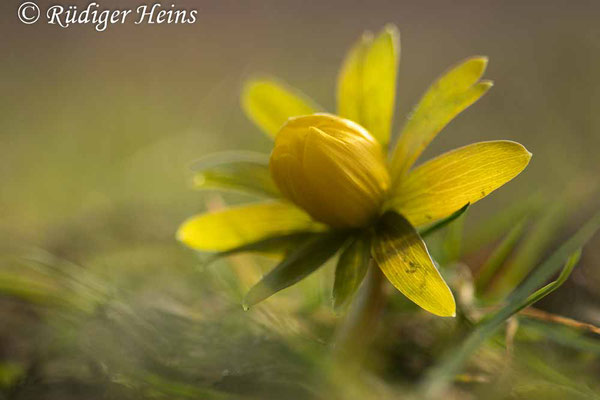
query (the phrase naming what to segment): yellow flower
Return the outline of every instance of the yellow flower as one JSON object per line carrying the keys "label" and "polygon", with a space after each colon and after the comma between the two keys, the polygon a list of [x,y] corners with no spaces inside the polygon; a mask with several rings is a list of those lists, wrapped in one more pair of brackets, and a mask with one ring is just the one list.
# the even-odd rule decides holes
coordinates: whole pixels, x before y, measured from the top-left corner
{"label": "yellow flower", "polygon": [[270,160],[270,170],[273,178],[283,195],[305,210],[315,219],[336,228],[361,227],[369,225],[378,215],[390,182],[383,151],[380,144],[361,126],[349,120],[326,114],[313,114],[313,115],[290,118],[284,125],[276,136],[275,144]]}
{"label": "yellow flower", "polygon": [[375,37],[367,32],[353,48],[345,60],[338,78],[337,115],[319,113],[320,108],[298,92],[276,81],[259,80],[248,83],[242,95],[242,105],[249,118],[276,141],[270,160],[255,154],[241,153],[213,158],[199,165],[195,182],[198,188],[227,188],[268,196],[272,200],[197,215],[184,222],[177,233],[180,241],[197,250],[217,252],[222,255],[242,251],[255,251],[286,254],[283,260],[249,291],[244,304],[250,306],[301,280],[340,251],[333,291],[335,306],[346,304],[360,284],[369,265],[375,264],[397,289],[425,310],[440,316],[455,316],[454,297],[432,260],[417,227],[448,220],[518,175],[528,165],[531,155],[521,144],[503,140],[475,143],[443,154],[413,169],[413,164],[429,143],[453,118],[476,101],[491,88],[492,82],[481,79],[487,64],[486,57],[471,57],[451,68],[430,87],[403,126],[395,148],[388,154],[395,97],[396,78],[399,56],[399,36],[395,27],[388,26]]}

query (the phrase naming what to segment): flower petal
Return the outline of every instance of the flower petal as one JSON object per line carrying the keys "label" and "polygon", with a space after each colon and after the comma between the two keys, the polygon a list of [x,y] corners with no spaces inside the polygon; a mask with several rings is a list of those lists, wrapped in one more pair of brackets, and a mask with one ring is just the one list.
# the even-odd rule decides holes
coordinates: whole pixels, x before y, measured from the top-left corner
{"label": "flower petal", "polygon": [[339,115],[357,122],[362,125],[384,146],[389,142],[395,100],[396,84],[396,78],[400,53],[399,34],[395,26],[388,26],[374,39],[369,32],[365,33],[356,45],[350,51],[343,64],[338,79],[337,99]]}
{"label": "flower petal", "polygon": [[315,105],[312,101],[298,91],[278,82],[270,80],[254,80],[246,83],[242,93],[241,103],[244,110],[249,119],[253,121],[257,126],[273,138],[289,117],[311,114],[317,111],[319,107]]}
{"label": "flower petal", "polygon": [[394,151],[391,172],[394,185],[397,185],[426,147],[445,126],[455,117],[485,94],[493,85],[491,81],[479,81],[485,70],[488,61],[486,57],[472,57],[455,66],[437,80],[427,91],[406,122]]}
{"label": "flower petal", "polygon": [[414,169],[401,183],[390,202],[390,206],[404,216],[416,227],[448,216],[468,203],[473,204],[515,177],[526,167],[532,155],[521,144],[510,141],[491,141],[472,144],[443,154]]}
{"label": "flower petal", "polygon": [[438,316],[455,316],[455,301],[452,293],[432,261],[425,244],[411,224],[402,216],[392,211],[388,211],[382,217],[376,229],[376,236],[372,248],[372,254],[379,267],[390,282],[409,299],[424,309]]}
{"label": "flower petal", "polygon": [[310,230],[323,230],[323,225],[316,223],[305,213],[290,203],[284,202],[266,202],[234,207],[223,210],[201,214],[190,218],[181,225],[177,233],[177,238],[191,248],[202,251],[224,251],[272,236]]}
{"label": "flower petal", "polygon": [[268,156],[259,153],[235,151],[236,152],[225,152],[210,155],[199,160],[193,166],[194,173],[193,184],[194,188],[201,190],[208,189],[234,190],[258,195],[279,198],[281,194],[272,179],[269,171]]}
{"label": "flower petal", "polygon": [[335,254],[347,239],[347,235],[340,232],[326,232],[312,239],[294,251],[265,276],[263,279],[250,289],[244,299],[244,309],[256,304],[269,297],[275,293],[292,285],[303,279],[320,267]]}

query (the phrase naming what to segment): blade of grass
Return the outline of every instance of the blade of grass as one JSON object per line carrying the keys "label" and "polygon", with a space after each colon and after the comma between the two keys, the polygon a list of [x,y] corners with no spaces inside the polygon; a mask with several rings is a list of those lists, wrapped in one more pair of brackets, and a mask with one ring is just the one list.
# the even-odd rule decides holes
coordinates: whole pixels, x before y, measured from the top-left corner
{"label": "blade of grass", "polygon": [[429,371],[420,386],[420,391],[425,398],[437,398],[470,357],[487,339],[491,337],[506,320],[520,310],[531,294],[560,269],[564,262],[588,242],[591,237],[600,229],[600,212],[591,217],[590,220],[565,242],[533,272],[530,276],[508,299],[507,304],[476,327],[459,346],[447,353],[440,363]]}
{"label": "blade of grass", "polygon": [[558,277],[556,280],[539,289],[529,296],[519,307],[516,312],[517,312],[534,304],[554,291],[566,281],[570,275],[572,271],[579,261],[581,257],[582,250],[580,248],[572,254],[568,259]]}
{"label": "blade of grass", "polygon": [[600,355],[600,341],[586,336],[579,331],[567,326],[536,320],[528,318],[524,318],[522,321],[522,329],[531,330],[541,334],[548,339],[564,346],[573,348],[582,352],[591,353]]}
{"label": "blade of grass", "polygon": [[517,223],[534,212],[542,206],[542,197],[539,193],[521,201],[515,202],[515,204],[495,214],[491,217],[483,221],[470,231],[463,245],[463,254],[469,254],[478,250],[498,240]]}
{"label": "blade of grass", "polygon": [[[580,247],[572,254],[567,259],[557,279],[537,290],[516,306],[515,307],[514,314],[532,305],[545,297],[554,291],[566,281],[570,275],[572,271],[579,261],[581,257],[582,250]],[[495,315],[490,313],[479,322],[479,325],[483,324]]]}
{"label": "blade of grass", "polygon": [[559,201],[550,208],[533,227],[517,251],[514,257],[491,287],[489,297],[495,301],[502,298],[521,283],[530,272],[537,266],[543,253],[552,242],[564,222],[566,214],[566,205],[565,201]]}
{"label": "blade of grass", "polygon": [[443,264],[447,264],[460,259],[462,252],[464,232],[465,214],[463,214],[456,218],[453,223],[449,225],[446,231],[442,246],[443,248],[444,257],[437,261]]}
{"label": "blade of grass", "polygon": [[59,290],[55,286],[39,281],[8,273],[0,273],[0,294],[4,296],[17,299],[28,302],[32,304],[38,304],[48,306],[64,306],[66,301],[58,294]]}
{"label": "blade of grass", "polygon": [[523,218],[518,224],[514,226],[496,248],[478,271],[475,283],[476,289],[478,294],[481,294],[487,286],[512,252],[522,235],[528,218]]}

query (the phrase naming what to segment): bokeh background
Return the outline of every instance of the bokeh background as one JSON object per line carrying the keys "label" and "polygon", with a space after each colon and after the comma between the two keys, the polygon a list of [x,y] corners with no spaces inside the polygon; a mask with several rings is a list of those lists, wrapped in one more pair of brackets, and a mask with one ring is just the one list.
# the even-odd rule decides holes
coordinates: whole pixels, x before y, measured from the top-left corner
{"label": "bokeh background", "polygon": [[[197,256],[176,242],[173,235],[181,220],[206,208],[207,201],[221,201],[213,195],[190,190],[190,164],[200,156],[219,150],[244,149],[269,152],[271,142],[243,116],[238,97],[245,78],[273,75],[306,92],[326,109],[333,110],[336,73],[346,51],[365,29],[378,30],[386,23],[396,23],[401,32],[402,48],[395,131],[432,80],[453,64],[470,55],[488,55],[491,61],[484,77],[494,80],[495,86],[483,99],[458,117],[439,135],[422,159],[477,140],[510,139],[523,143],[534,155],[529,168],[517,179],[471,209],[466,220],[466,238],[497,213],[536,197],[554,217],[537,229],[548,236],[536,252],[540,258],[598,209],[600,129],[600,4],[596,1],[232,1],[228,0],[174,1],[178,7],[198,10],[198,21],[192,25],[115,25],[100,33],[87,25],[65,29],[42,22],[25,26],[16,17],[19,1],[5,0],[0,3],[0,244],[2,254],[0,351],[2,378],[8,398],[96,398],[129,398],[139,364],[148,365],[144,350],[134,351],[136,362],[120,360],[122,381],[109,374],[111,362],[140,342],[123,334],[106,339],[100,332],[106,325],[97,321],[69,325],[63,312],[57,322],[23,300],[17,282],[31,282],[31,262],[64,266],[77,277],[57,278],[35,270],[35,278],[41,284],[92,296],[78,285],[94,286],[103,298],[118,299],[127,310],[117,320],[146,316],[178,338],[187,329],[197,345],[178,349],[167,334],[164,345],[174,353],[196,354],[189,365],[176,364],[201,386],[250,393],[257,398],[277,398],[277,388],[290,395],[289,384],[274,385],[276,371],[256,369],[257,364],[289,361],[283,369],[291,383],[303,380],[305,355],[319,350],[272,348],[247,349],[246,324],[252,318],[235,308],[236,296],[219,297],[227,277],[199,271]],[[590,323],[600,324],[600,236],[589,242],[581,263],[567,283],[539,307]],[[224,326],[168,320],[179,314],[202,319],[225,311],[236,316]],[[489,253],[490,246],[474,247],[466,259],[475,265]],[[409,377],[399,356],[398,369],[388,367],[386,380]],[[102,0],[102,8],[135,8],[139,2]],[[91,384],[92,376],[112,376],[109,386]],[[137,338],[151,349],[158,344],[150,333]],[[241,357],[238,376],[228,363]],[[193,392],[189,397],[210,399],[213,394]],[[90,366],[99,353],[109,359]],[[253,368],[268,377],[246,376]],[[600,374],[597,364],[583,375]],[[290,315],[287,309],[273,315],[283,319]],[[91,307],[77,296],[78,305],[87,310]],[[31,302],[47,303],[47,297],[34,298]],[[207,337],[221,337],[216,347]],[[28,386],[23,377],[36,376]],[[253,386],[260,378],[269,384]],[[51,3],[39,0],[42,10]],[[71,1],[82,8],[87,2]]]}

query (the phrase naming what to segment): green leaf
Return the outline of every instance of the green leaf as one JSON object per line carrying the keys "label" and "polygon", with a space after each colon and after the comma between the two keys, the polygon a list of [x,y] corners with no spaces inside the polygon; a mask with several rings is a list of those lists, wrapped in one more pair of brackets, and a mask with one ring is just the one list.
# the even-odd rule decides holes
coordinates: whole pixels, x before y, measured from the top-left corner
{"label": "green leaf", "polygon": [[393,154],[391,172],[394,188],[400,181],[426,147],[445,126],[455,117],[485,94],[492,86],[492,81],[479,81],[485,70],[488,61],[486,57],[471,57],[452,68],[437,80],[427,91],[408,119],[403,129]]}
{"label": "green leaf", "polygon": [[524,218],[510,230],[506,236],[496,248],[482,266],[477,273],[477,277],[475,283],[476,288],[478,293],[481,293],[488,285],[494,277],[496,273],[504,263],[511,253],[521,237],[525,228],[527,219]]}
{"label": "green leaf", "polygon": [[272,270],[246,294],[243,304],[244,308],[247,309],[252,306],[271,296],[275,293],[292,285],[303,279],[313,272],[330,259],[339,249],[347,239],[347,234],[340,232],[327,232],[313,238],[290,254]]}
{"label": "green leaf", "polygon": [[448,317],[455,316],[455,301],[452,293],[431,259],[425,244],[413,226],[402,216],[390,210],[382,216],[376,228],[376,236],[373,242],[372,255],[379,267],[390,282],[409,299],[424,309],[436,315]]}
{"label": "green leaf", "polygon": [[216,189],[231,190],[272,197],[281,197],[280,193],[271,177],[269,169],[269,159],[268,155],[250,152],[224,152],[210,155],[197,161],[192,167],[194,171],[193,184],[194,188],[202,190],[205,189]]}
{"label": "green leaf", "polygon": [[223,257],[241,253],[259,253],[269,255],[276,255],[285,254],[296,248],[311,239],[321,235],[322,234],[312,231],[308,231],[304,232],[298,232],[289,234],[270,236],[260,240],[242,245],[231,249],[213,254],[205,262],[205,266]]}
{"label": "green leaf", "polygon": [[447,385],[460,370],[464,364],[469,358],[488,338],[492,336],[505,321],[520,310],[536,290],[540,286],[559,270],[566,260],[572,259],[573,255],[590,240],[593,235],[600,229],[600,212],[595,215],[538,267],[520,287],[515,290],[508,300],[506,305],[480,323],[476,327],[459,346],[446,354],[441,363],[430,371],[421,386],[423,397],[430,398],[438,396],[445,389]]}
{"label": "green leaf", "polygon": [[467,203],[461,208],[453,213],[449,216],[431,225],[430,226],[419,231],[419,235],[424,238],[443,228],[461,216],[466,212],[470,205],[470,203]]}
{"label": "green leaf", "polygon": [[336,311],[347,305],[362,282],[368,269],[369,263],[371,258],[370,249],[370,238],[365,236],[354,238],[342,253],[336,266],[333,293],[334,308]]}
{"label": "green leaf", "polygon": [[342,66],[338,79],[337,99],[339,115],[352,120],[362,125],[381,143],[385,146],[389,143],[391,126],[395,104],[396,80],[400,53],[399,34],[396,27],[390,25],[385,27],[375,39],[370,32],[365,33],[348,54]]}
{"label": "green leaf", "polygon": [[248,117],[252,121],[269,136],[274,137],[279,130],[288,118],[298,116],[310,114],[314,113],[320,109],[317,105],[297,90],[289,87],[287,85],[271,80],[251,80],[244,87],[241,100],[243,109]]}

